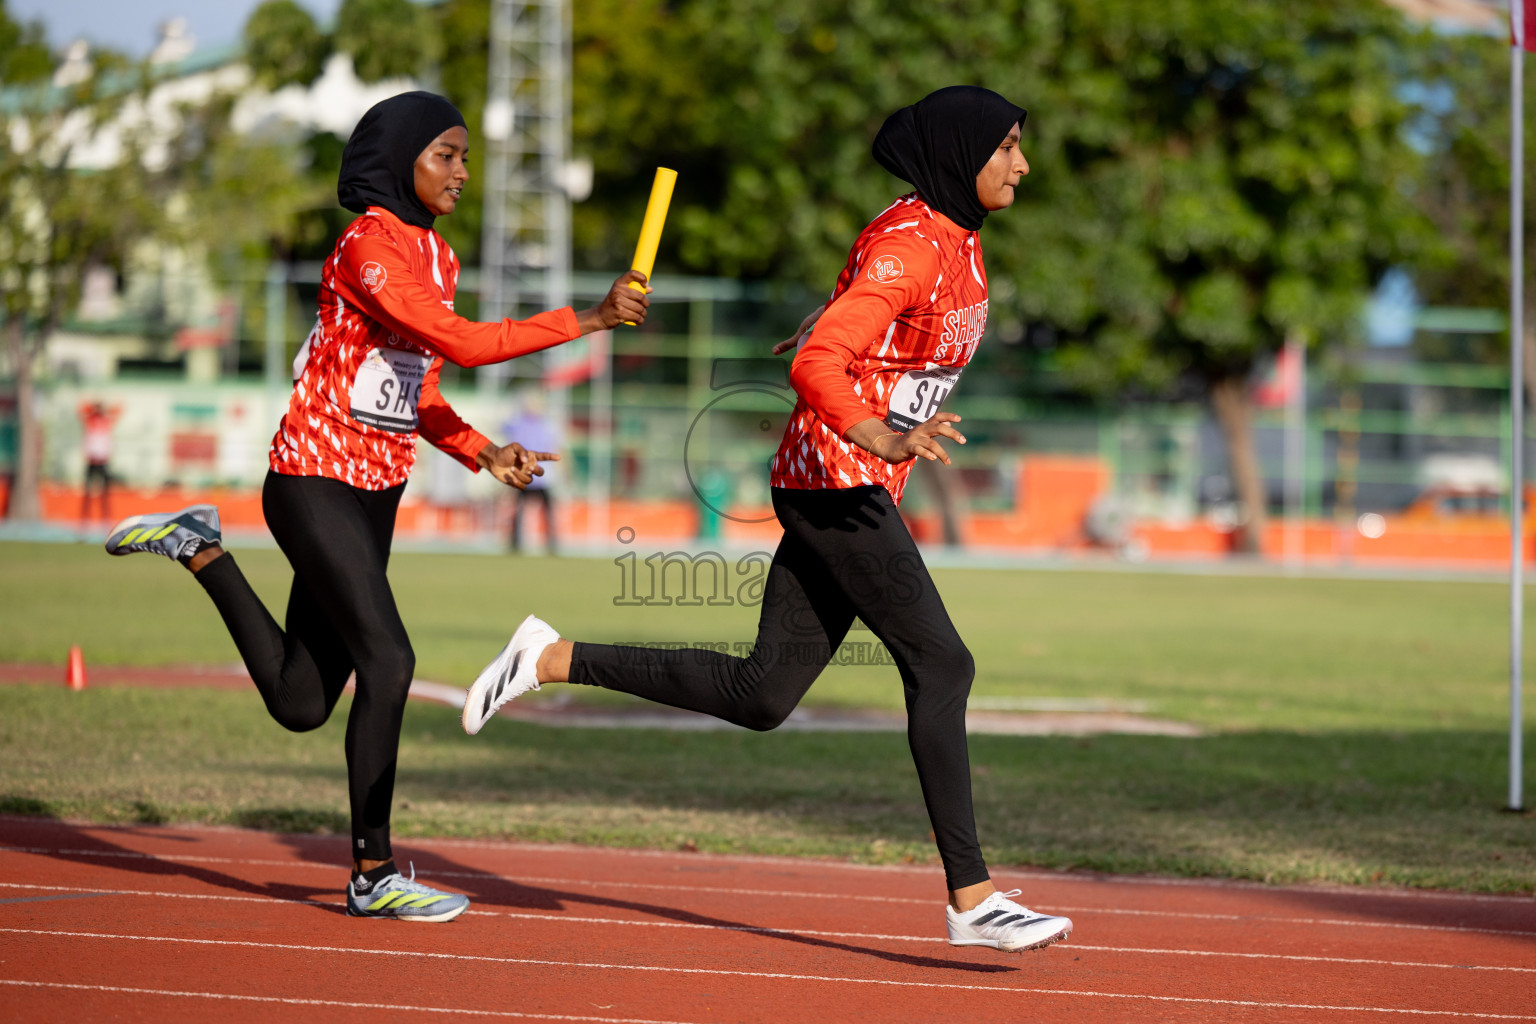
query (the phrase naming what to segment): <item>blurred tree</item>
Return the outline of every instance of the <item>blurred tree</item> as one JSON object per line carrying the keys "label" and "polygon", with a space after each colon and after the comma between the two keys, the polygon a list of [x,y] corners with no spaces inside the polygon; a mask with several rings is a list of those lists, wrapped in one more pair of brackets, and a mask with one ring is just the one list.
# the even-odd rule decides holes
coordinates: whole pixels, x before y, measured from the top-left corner
{"label": "blurred tree", "polygon": [[246,135],[234,131],[231,121],[237,95],[220,93],[202,103],[183,105],[179,110],[179,128],[170,143],[166,186],[177,193],[176,215],[160,223],[161,239],[219,254],[266,258],[285,255],[296,242],[304,237],[312,212],[335,204],[335,175],[333,171],[314,172],[304,146],[293,140]]}
{"label": "blurred tree", "polygon": [[442,41],[437,28],[437,20],[430,11],[408,0],[344,0],[338,12],[334,44],[336,49],[351,56],[357,75],[362,81],[370,83],[397,76],[421,76],[439,60],[442,50]]}
{"label": "blurred tree", "polygon": [[453,215],[437,221],[437,229],[451,245],[465,265],[478,265],[483,221],[483,182],[485,145],[481,124],[487,91],[490,0],[447,0],[430,11],[437,20],[437,32],[443,43],[439,74],[441,91],[461,110],[470,133],[470,178]]}
{"label": "blurred tree", "polygon": [[1026,318],[1051,322],[1064,344],[1060,359],[1069,376],[1090,391],[1166,394],[1185,381],[1204,390],[1227,442],[1231,477],[1246,518],[1239,535],[1240,550],[1258,551],[1268,504],[1250,434],[1249,376],[1293,334],[1315,348],[1345,346],[1359,339],[1362,301],[1394,262],[1435,259],[1439,249],[1431,226],[1412,201],[1424,164],[1409,135],[1419,109],[1405,95],[1428,37],[1411,32],[1398,14],[1376,0],[1303,0],[1279,6],[1253,0],[1170,0],[1152,18],[1132,0],[1063,0],[1025,5],[1035,16],[1034,42],[1049,54],[1041,116],[1028,135],[1038,173],[991,244],[998,266],[1011,274]]}
{"label": "blurred tree", "polygon": [[[1034,168],[1014,210],[990,220],[985,232],[994,322],[1005,339],[1047,338],[1060,382],[1101,399],[1199,394],[1207,397],[1228,441],[1232,481],[1247,515],[1239,547],[1255,551],[1263,532],[1267,501],[1250,434],[1249,376],[1292,335],[1331,350],[1357,341],[1362,301],[1379,277],[1395,263],[1435,266],[1445,253],[1417,196],[1426,171],[1421,84],[1431,40],[1378,0],[1170,0],[1152,12],[1134,0],[1003,0],[981,7],[952,0],[859,0],[836,6],[808,0],[594,0],[574,6],[574,148],[593,158],[598,187],[574,215],[578,264],[614,266],[626,259],[653,166],[662,162],[681,171],[661,262],[703,273],[795,280],[827,290],[860,226],[906,188],[873,165],[868,146],[885,115],[937,87],[959,83],[988,85],[1032,109],[1024,146]],[[448,0],[436,11],[440,24],[455,26],[441,74],[445,90],[470,113],[483,105],[487,0]],[[995,346],[984,346],[983,361],[1013,358]]]}
{"label": "blurred tree", "polygon": [[[110,76],[99,67],[90,78],[64,91],[43,86],[12,93],[0,141],[0,304],[17,397],[18,451],[7,516],[22,521],[38,518],[38,445],[34,384],[37,363],[64,317],[76,306],[85,269],[92,265],[124,266],[133,250],[149,241],[177,246],[195,254],[220,254],[280,245],[298,232],[302,213],[320,204],[322,189],[302,172],[296,145],[238,135],[229,127],[236,96],[218,93],[201,103],[176,106],[172,119],[146,118],[141,113],[155,83],[150,68],[129,67],[132,78],[124,78],[121,57],[113,57]],[[81,151],[116,151],[112,165],[80,164]]]}
{"label": "blurred tree", "polygon": [[[1392,263],[1435,256],[1434,233],[1412,201],[1425,161],[1409,136],[1420,108],[1405,95],[1426,40],[1378,0],[1304,0],[1279,6],[1258,0],[1171,0],[1152,14],[1133,0],[1006,0],[986,7],[910,0],[828,6],[805,0],[686,0],[594,18],[577,44],[578,138],[591,139],[602,189],[578,214],[578,240],[628,239],[613,201],[632,211],[650,166],[662,161],[682,171],[667,242],[685,267],[716,274],[789,277],[827,288],[859,227],[904,188],[873,165],[867,147],[884,116],[936,87],[967,82],[990,86],[1033,109],[1024,144],[1035,168],[1013,211],[990,220],[985,233],[995,321],[1021,335],[1025,322],[1048,326],[1066,382],[1090,394],[1163,396],[1191,388],[1207,396],[1228,441],[1233,482],[1247,516],[1239,546],[1254,551],[1263,532],[1266,498],[1251,439],[1248,377],[1293,334],[1327,348],[1355,341],[1364,295]],[[643,36],[624,29],[634,16],[648,24]]]}
{"label": "blurred tree", "polygon": [[18,443],[7,517],[29,521],[38,518],[39,449],[33,377],[36,363],[62,319],[78,299],[84,269],[92,263],[119,263],[131,241],[151,231],[159,215],[154,175],[144,169],[145,138],[120,132],[123,154],[122,168],[85,176],[72,167],[76,150],[88,144],[121,108],[125,95],[107,96],[98,87],[103,76],[98,72],[65,93],[41,85],[13,96],[20,107],[6,115],[6,131],[0,131],[0,293],[16,396]]}
{"label": "blurred tree", "polygon": [[[1510,299],[1509,220],[1510,138],[1510,49],[1506,39],[1471,36],[1441,36],[1432,40],[1420,87],[1425,112],[1418,125],[1416,139],[1429,155],[1426,183],[1416,197],[1450,250],[1443,264],[1414,268],[1416,290],[1426,304],[1508,309]],[[1536,289],[1527,284],[1524,296],[1525,388],[1536,395]],[[1536,232],[1536,163],[1528,140],[1525,167],[1524,231],[1528,241]],[[1508,360],[1507,337],[1478,354],[1501,363]],[[1527,110],[1536,109],[1536,75],[1526,74],[1524,102]]]}
{"label": "blurred tree", "polygon": [[268,89],[276,89],[288,84],[309,85],[320,75],[331,48],[330,41],[318,27],[309,11],[292,0],[265,0],[249,16],[242,33],[246,60],[257,83]]}
{"label": "blurred tree", "polygon": [[16,21],[7,10],[5,0],[0,0],[0,82],[9,85],[26,84],[48,79],[53,72],[54,60],[47,46],[43,22],[36,20],[24,23]]}

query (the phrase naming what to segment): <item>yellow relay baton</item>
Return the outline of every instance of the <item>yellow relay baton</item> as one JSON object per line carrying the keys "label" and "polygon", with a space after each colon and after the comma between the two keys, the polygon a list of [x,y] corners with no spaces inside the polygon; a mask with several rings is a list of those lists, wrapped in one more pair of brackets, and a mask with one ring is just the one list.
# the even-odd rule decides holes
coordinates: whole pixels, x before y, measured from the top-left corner
{"label": "yellow relay baton", "polygon": [[[652,273],[661,234],[677,177],[677,171],[659,166],[656,172],[631,267],[645,274],[648,281]],[[645,287],[633,281],[628,284],[633,289],[644,293]],[[634,322],[626,320],[626,324],[633,326]]]}

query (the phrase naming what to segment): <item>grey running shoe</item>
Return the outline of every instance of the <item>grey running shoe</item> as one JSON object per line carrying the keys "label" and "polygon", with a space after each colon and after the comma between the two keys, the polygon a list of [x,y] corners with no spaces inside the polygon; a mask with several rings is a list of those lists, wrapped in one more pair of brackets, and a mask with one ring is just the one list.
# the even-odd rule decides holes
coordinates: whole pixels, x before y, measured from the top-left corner
{"label": "grey running shoe", "polygon": [[347,916],[383,918],[422,922],[447,922],[462,914],[469,907],[469,900],[465,895],[438,891],[415,881],[414,863],[409,879],[397,872],[372,885],[365,893],[357,892],[358,880],[349,881],[347,893]]}
{"label": "grey running shoe", "polygon": [[206,545],[221,543],[221,532],[217,506],[195,505],[173,513],[133,516],[121,521],[112,529],[105,543],[105,550],[114,556],[144,551],[160,554],[184,563]]}
{"label": "grey running shoe", "polygon": [[987,946],[1007,952],[1018,952],[1042,948],[1067,938],[1072,933],[1073,923],[1067,918],[1042,914],[1028,909],[1012,901],[1011,897],[1021,895],[1021,889],[1008,892],[994,892],[975,908],[964,913],[958,913],[951,907],[945,907],[949,944],[959,946]]}

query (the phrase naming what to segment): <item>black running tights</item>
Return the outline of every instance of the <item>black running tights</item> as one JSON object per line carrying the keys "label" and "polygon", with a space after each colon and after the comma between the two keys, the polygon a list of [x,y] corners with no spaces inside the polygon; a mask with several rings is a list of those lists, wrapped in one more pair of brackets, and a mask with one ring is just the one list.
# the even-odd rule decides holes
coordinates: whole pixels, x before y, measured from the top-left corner
{"label": "black running tights", "polygon": [[964,710],[975,670],[972,657],[957,633],[911,537],[885,488],[867,486],[843,490],[772,490],[773,505],[785,532],[767,574],[755,647],[746,659],[702,649],[671,650],[576,643],[570,681],[601,686],[672,706],[699,711],[751,729],[769,731],[783,722],[832,658],[857,615],[884,644],[898,665],[905,692],[909,744],[950,889],[957,889],[989,879],[974,825]]}
{"label": "black running tights", "polygon": [[354,858],[385,861],[390,858],[389,823],[399,738],[407,694],[414,671],[414,654],[385,575],[396,513],[405,484],[382,491],[366,491],[333,479],[268,474],[263,490],[263,511],[271,532],[295,571],[283,630],[250,587],[229,552],[206,564],[195,576],[215,603],[273,719],[292,731],[315,730],[328,719],[351,673],[356,672],[356,688],[345,736]]}

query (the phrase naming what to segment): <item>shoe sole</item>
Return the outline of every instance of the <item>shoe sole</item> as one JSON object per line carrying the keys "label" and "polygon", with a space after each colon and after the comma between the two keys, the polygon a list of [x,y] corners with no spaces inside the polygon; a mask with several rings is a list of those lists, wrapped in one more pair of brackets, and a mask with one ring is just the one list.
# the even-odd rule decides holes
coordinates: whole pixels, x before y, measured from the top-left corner
{"label": "shoe sole", "polygon": [[1045,938],[1034,940],[1028,940],[1015,944],[1008,944],[998,940],[981,939],[967,940],[949,939],[949,945],[964,947],[989,947],[1004,952],[1016,952],[1020,953],[1042,949],[1066,939],[1073,933],[1071,927],[1054,932]]}
{"label": "shoe sole", "polygon": [[372,914],[354,911],[351,907],[347,908],[346,915],[350,917],[411,922],[436,923],[451,921],[468,909],[468,904],[463,904],[456,908],[436,915],[408,915]]}

